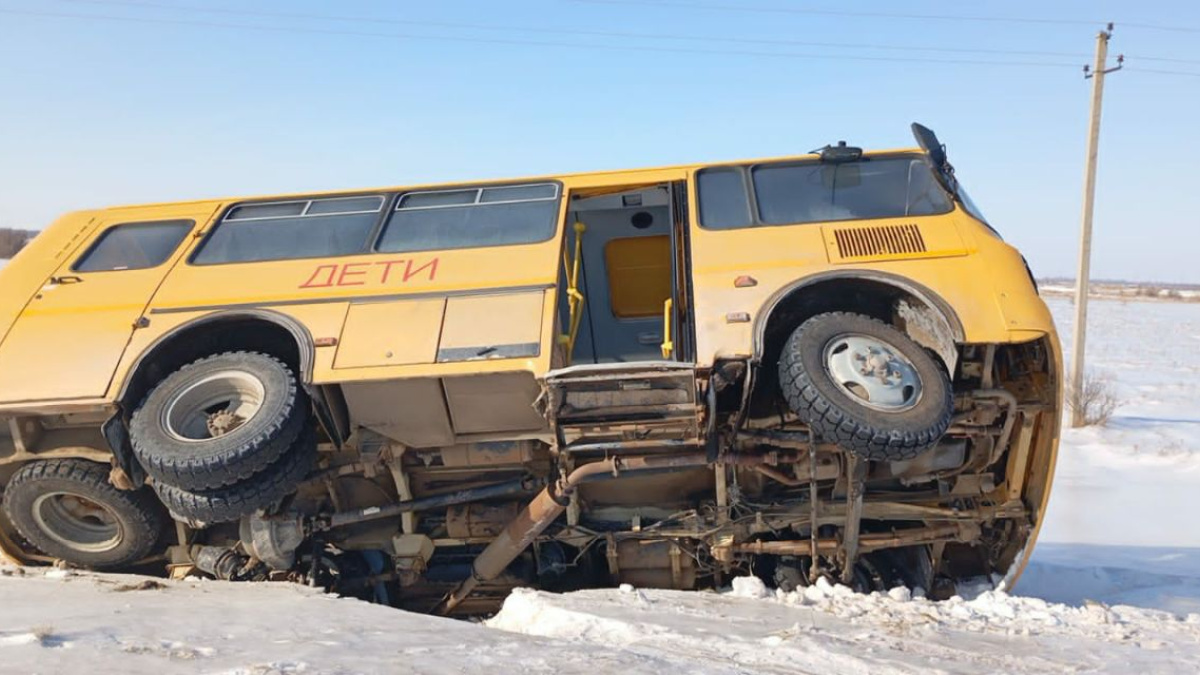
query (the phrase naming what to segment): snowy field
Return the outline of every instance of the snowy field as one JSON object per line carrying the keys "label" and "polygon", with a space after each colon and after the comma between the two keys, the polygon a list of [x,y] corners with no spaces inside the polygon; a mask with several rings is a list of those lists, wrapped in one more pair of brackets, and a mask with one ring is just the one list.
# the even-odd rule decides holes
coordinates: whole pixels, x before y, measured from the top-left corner
{"label": "snowy field", "polygon": [[[861,596],[828,585],[779,595],[750,579],[738,580],[728,593],[689,593],[626,588],[560,595],[518,590],[498,615],[483,625],[433,618],[321,595],[290,585],[237,585],[206,581],[167,582],[131,577],[0,567],[0,673],[558,673],[818,673],[823,674],[974,673],[1200,673],[1200,505],[1200,365],[1188,356],[1200,342],[1200,304],[1099,301],[1092,303],[1089,357],[1094,370],[1112,377],[1123,403],[1106,429],[1066,430],[1049,515],[1031,567],[1011,596],[981,588],[964,590],[962,598],[936,604],[899,592]],[[1056,298],[1050,301],[1063,335],[1070,335],[1070,302]]]}

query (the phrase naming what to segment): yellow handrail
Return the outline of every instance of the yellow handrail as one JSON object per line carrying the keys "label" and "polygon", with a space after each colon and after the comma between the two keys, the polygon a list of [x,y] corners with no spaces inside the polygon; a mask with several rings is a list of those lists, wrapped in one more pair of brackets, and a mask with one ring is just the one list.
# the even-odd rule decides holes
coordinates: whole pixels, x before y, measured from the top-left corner
{"label": "yellow handrail", "polygon": [[575,235],[573,255],[573,260],[569,260],[565,248],[563,254],[563,262],[567,275],[567,287],[566,291],[569,309],[568,328],[567,333],[559,336],[559,343],[566,346],[566,361],[569,366],[571,362],[574,348],[582,319],[582,308],[585,302],[585,297],[579,288],[582,260],[582,243],[583,235],[587,228],[583,222],[576,222],[573,228]]}
{"label": "yellow handrail", "polygon": [[664,310],[663,314],[664,324],[663,334],[664,338],[661,347],[663,358],[669,360],[672,356],[674,350],[674,346],[671,329],[672,325],[672,319],[673,299],[669,298],[664,301]]}

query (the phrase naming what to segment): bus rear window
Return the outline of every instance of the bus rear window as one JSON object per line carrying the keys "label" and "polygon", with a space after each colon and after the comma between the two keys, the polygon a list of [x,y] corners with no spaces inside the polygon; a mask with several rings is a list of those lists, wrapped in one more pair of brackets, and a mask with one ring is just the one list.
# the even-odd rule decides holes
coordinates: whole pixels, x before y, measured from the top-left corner
{"label": "bus rear window", "polygon": [[283,201],[240,205],[230,209],[191,261],[198,265],[268,261],[340,256],[363,252],[385,202],[383,195]]}
{"label": "bus rear window", "polygon": [[535,184],[407,193],[401,196],[382,233],[376,249],[381,252],[409,252],[525,244],[547,240],[554,235],[558,218],[559,188],[556,183]]}

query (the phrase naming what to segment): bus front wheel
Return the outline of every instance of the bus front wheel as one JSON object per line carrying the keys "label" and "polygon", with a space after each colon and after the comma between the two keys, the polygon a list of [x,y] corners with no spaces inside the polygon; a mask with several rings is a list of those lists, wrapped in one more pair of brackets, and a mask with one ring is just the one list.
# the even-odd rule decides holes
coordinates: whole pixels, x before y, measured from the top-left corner
{"label": "bus front wheel", "polygon": [[908,460],[933,447],[949,427],[953,411],[952,387],[947,374],[930,353],[894,327],[862,314],[831,312],[811,317],[794,330],[784,348],[778,364],[782,393],[788,405],[817,436],[869,460]]}

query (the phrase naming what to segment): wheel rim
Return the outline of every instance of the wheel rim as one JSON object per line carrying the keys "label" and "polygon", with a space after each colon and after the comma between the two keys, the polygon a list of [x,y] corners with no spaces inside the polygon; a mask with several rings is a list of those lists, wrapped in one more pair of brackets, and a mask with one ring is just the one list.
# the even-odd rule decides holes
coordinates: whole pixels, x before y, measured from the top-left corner
{"label": "wheel rim", "polygon": [[119,546],[123,535],[122,527],[114,512],[105,505],[82,496],[67,492],[53,492],[38,496],[33,505],[32,515],[40,530],[57,543],[80,552],[97,553],[109,551]]}
{"label": "wheel rim", "polygon": [[913,363],[893,345],[876,337],[859,334],[843,334],[827,342],[824,352],[824,363],[829,376],[839,389],[862,405],[877,410],[889,412],[902,412],[913,408],[919,403],[922,393],[921,380]]}
{"label": "wheel rim", "polygon": [[262,409],[265,396],[265,386],[259,378],[247,372],[238,370],[228,370],[211,374],[180,389],[174,394],[163,409],[160,422],[165,431],[176,440],[187,442],[203,442],[226,435],[243,426],[256,416]]}

